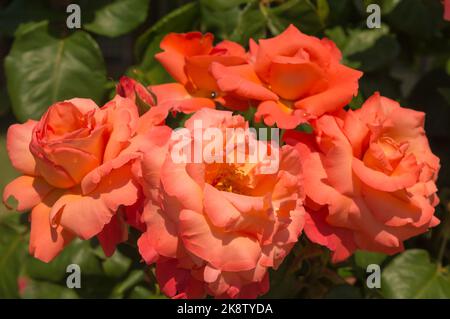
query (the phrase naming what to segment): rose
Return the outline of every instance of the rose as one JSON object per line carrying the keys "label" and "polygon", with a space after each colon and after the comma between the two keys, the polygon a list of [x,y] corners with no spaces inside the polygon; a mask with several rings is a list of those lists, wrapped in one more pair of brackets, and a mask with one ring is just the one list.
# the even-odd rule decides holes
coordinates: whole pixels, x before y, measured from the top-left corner
{"label": "rose", "polygon": [[[149,144],[144,152],[140,177],[147,200],[144,207],[143,218],[148,230],[139,238],[138,244],[141,255],[148,264],[156,263],[156,275],[161,288],[168,296],[179,298],[197,298],[209,294],[219,298],[253,298],[266,292],[268,288],[268,268],[277,268],[297,241],[303,226],[303,194],[301,190],[301,172],[298,153],[290,146],[280,148],[279,167],[273,174],[262,174],[268,155],[252,163],[246,155],[244,163],[231,163],[205,160],[199,163],[177,163],[172,157],[175,145],[169,129],[157,139],[148,139]],[[194,128],[196,121],[202,121],[203,130],[214,128],[224,132],[229,128],[243,129],[249,126],[241,116],[232,116],[231,112],[204,109],[195,113],[185,124],[189,132],[193,132],[188,139],[188,147],[197,139]],[[238,142],[244,132],[237,130],[226,143],[218,142],[220,151],[214,154],[232,154],[229,142],[234,137]],[[212,141],[202,135],[204,151]],[[264,141],[258,141],[260,147],[268,147]],[[248,134],[245,146],[254,137]]]}
{"label": "rose", "polygon": [[213,45],[213,35],[209,33],[203,34],[196,32],[190,32],[181,34],[175,33],[168,34],[161,42],[160,46],[163,51],[155,55],[155,57],[178,83],[174,83],[155,85],[151,87],[152,91],[156,94],[158,101],[158,105],[166,107],[169,106],[171,110],[191,113],[203,107],[214,108],[216,102],[236,107],[245,102],[230,101],[220,92],[215,80],[210,73],[210,66],[212,62],[219,62],[224,65],[241,65],[246,63],[247,57],[245,50],[239,44],[225,40],[214,46]]}
{"label": "rose", "polygon": [[325,38],[321,40],[304,34],[291,24],[282,34],[270,39],[261,39],[258,44],[252,40],[250,44],[250,62],[253,68],[246,68],[231,66],[225,66],[217,62],[212,64],[211,71],[216,80],[220,90],[234,97],[245,98],[260,101],[257,111],[255,115],[257,120],[262,118],[267,125],[276,125],[281,128],[292,129],[308,118],[339,110],[349,103],[353,96],[357,94],[358,86],[358,80],[363,73],[340,64],[341,53],[332,41]]}
{"label": "rose", "polygon": [[424,129],[424,113],[400,107],[398,103],[376,93],[364,103],[360,110],[344,112],[336,116],[325,115],[314,122],[315,136],[290,131],[285,137],[286,141],[291,144],[302,154],[307,202],[307,214],[305,228],[305,233],[311,241],[327,246],[334,251],[333,260],[338,261],[345,259],[356,249],[393,254],[403,250],[403,241],[426,231],[440,222],[434,215],[434,208],[438,202],[435,183],[439,169],[439,160],[430,150]]}
{"label": "rose", "polygon": [[111,255],[117,243],[126,239],[126,231],[123,221],[125,217],[120,207],[134,204],[137,200],[139,186],[132,178],[131,169],[140,155],[132,142],[138,129],[148,128],[149,124],[139,124],[137,109],[132,100],[117,96],[100,109],[92,100],[82,99],[74,99],[53,104],[39,121],[30,120],[23,124],[15,124],[10,127],[7,134],[7,150],[13,166],[23,174],[5,187],[3,200],[7,206],[12,207],[15,201],[19,211],[31,210],[31,222],[30,251],[35,257],[47,262],[53,259],[75,236],[85,239],[97,236],[107,255]]}
{"label": "rose", "polygon": [[58,188],[70,188],[80,183],[85,175],[100,165],[106,146],[106,137],[109,127],[103,124],[98,125],[94,116],[97,107],[93,101],[87,100],[72,100],[67,102],[60,102],[52,105],[39,122],[34,127],[30,144],[30,150],[36,162],[36,171],[41,176],[51,185]]}
{"label": "rose", "polygon": [[168,114],[170,107],[162,105],[160,106],[156,105],[156,97],[149,87],[147,87],[133,79],[122,75],[116,87],[116,94],[124,98],[131,99],[138,108],[139,113],[141,116],[139,120],[139,125],[137,129],[137,133],[145,133],[150,128],[156,125],[158,125],[164,122]]}
{"label": "rose", "polygon": [[116,92],[119,96],[132,99],[139,108],[140,104],[143,108],[145,105],[146,111],[151,107],[155,105],[155,99],[150,90],[140,83],[133,79],[125,76],[122,76],[119,81],[116,87]]}

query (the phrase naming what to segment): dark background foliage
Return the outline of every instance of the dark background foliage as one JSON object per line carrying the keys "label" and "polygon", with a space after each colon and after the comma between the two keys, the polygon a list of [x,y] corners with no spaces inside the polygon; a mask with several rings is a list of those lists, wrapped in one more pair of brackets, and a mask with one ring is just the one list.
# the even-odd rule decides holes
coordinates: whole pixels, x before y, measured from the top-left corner
{"label": "dark background foliage", "polygon": [[[230,39],[247,46],[249,38],[255,39],[277,35],[292,23],[308,34],[331,38],[343,52],[344,63],[364,71],[360,84],[360,94],[350,103],[349,108],[358,108],[364,100],[376,91],[399,101],[402,105],[426,112],[426,128],[433,151],[441,158],[441,171],[438,183],[441,202],[436,213],[442,222],[437,228],[406,243],[407,251],[397,256],[360,252],[347,261],[337,265],[330,264],[327,251],[302,239],[280,268],[271,274],[271,290],[266,297],[284,298],[450,298],[449,250],[447,244],[450,233],[450,152],[450,23],[443,20],[443,8],[440,0],[153,0],[101,0],[97,1],[33,0],[0,0],[0,158],[0,190],[17,175],[9,163],[5,148],[5,133],[9,124],[38,118],[53,102],[78,96],[92,98],[100,105],[113,95],[116,81],[125,73],[148,85],[172,80],[152,56],[159,51],[159,42],[167,32],[206,31],[213,32],[217,40]],[[27,251],[28,231],[27,216],[8,211],[0,205],[0,298],[87,298],[100,297],[123,298],[162,298],[154,279],[153,271],[141,263],[135,247],[136,233],[108,260],[96,243],[76,241],[49,265],[29,257]],[[66,6],[71,3],[80,3],[82,27],[79,31],[66,28]],[[82,289],[66,289],[66,265],[78,263],[82,270]],[[382,289],[367,289],[367,264],[381,264],[382,274]],[[372,3],[380,4],[382,28],[368,30],[366,6]]]}

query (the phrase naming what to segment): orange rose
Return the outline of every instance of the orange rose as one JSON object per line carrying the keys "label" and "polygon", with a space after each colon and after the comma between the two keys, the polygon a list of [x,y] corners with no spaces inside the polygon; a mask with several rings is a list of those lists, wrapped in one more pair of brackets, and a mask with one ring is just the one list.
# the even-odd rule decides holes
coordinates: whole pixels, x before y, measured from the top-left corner
{"label": "orange rose", "polygon": [[13,166],[24,174],[6,185],[2,200],[11,208],[16,201],[16,209],[20,211],[31,210],[30,254],[46,262],[51,260],[76,236],[86,240],[97,235],[106,255],[111,255],[117,243],[125,240],[127,235],[121,207],[132,205],[137,201],[139,186],[132,178],[131,169],[141,154],[133,150],[132,141],[138,130],[152,125],[150,121],[140,125],[137,109],[132,100],[117,96],[110,102],[100,109],[93,101],[86,99],[74,99],[53,104],[38,122],[30,120],[23,124],[15,124],[10,127],[7,134],[7,150]]}
{"label": "orange rose", "polygon": [[439,169],[439,159],[431,152],[424,130],[424,113],[400,107],[398,103],[382,96],[377,93],[367,100],[360,110],[343,112],[337,116],[324,115],[314,123],[315,136],[294,132],[287,133],[285,140],[296,147],[304,159],[304,173],[308,212],[305,225],[305,233],[313,241],[326,246],[334,251],[333,261],[345,260],[357,248],[365,250],[393,254],[404,250],[403,241],[424,232],[440,223],[434,215],[434,208],[438,202],[435,183]]}
{"label": "orange rose", "polygon": [[36,162],[36,172],[41,176],[51,185],[58,188],[69,188],[79,184],[85,175],[101,164],[105,150],[109,126],[98,124],[94,116],[97,106],[93,101],[76,99],[66,102],[60,102],[51,106],[34,128],[30,145],[30,150]]}
{"label": "orange rose", "polygon": [[163,106],[169,105],[171,110],[191,113],[203,107],[210,108],[214,108],[216,101],[225,104],[236,105],[240,103],[227,101],[227,97],[222,95],[215,80],[210,73],[210,67],[212,62],[218,62],[224,65],[240,65],[246,63],[247,57],[245,50],[239,44],[229,41],[223,41],[213,47],[213,35],[209,33],[203,34],[196,32],[191,32],[182,34],[172,33],[165,36],[160,45],[163,52],[156,54],[155,57],[178,83],[172,83],[152,86],[151,89],[156,94],[158,101],[158,105]]}
{"label": "orange rose", "polygon": [[256,115],[257,121],[262,117],[267,125],[276,125],[281,128],[291,129],[303,122],[308,118],[339,110],[349,103],[353,96],[357,94],[358,86],[358,80],[363,73],[340,64],[341,53],[332,41],[306,35],[299,31],[295,26],[291,25],[282,34],[270,39],[261,39],[257,45],[253,40],[250,44],[250,61],[252,68],[237,66],[225,66],[219,63],[213,63],[211,71],[216,80],[220,90],[235,97],[251,99],[260,101]]}
{"label": "orange rose", "polygon": [[[267,164],[267,154],[254,161],[249,161],[248,146],[242,154],[246,155],[241,163],[203,160],[199,162],[177,163],[172,156],[176,143],[170,139],[171,131],[165,131],[160,138],[152,140],[143,155],[141,176],[146,199],[143,215],[147,228],[138,241],[139,250],[146,263],[156,263],[156,275],[161,288],[168,296],[178,298],[198,298],[208,294],[221,298],[255,298],[268,290],[268,269],[278,267],[297,241],[303,227],[304,217],[301,171],[299,164],[299,154],[290,146],[283,146],[279,151],[279,164],[269,173],[263,169]],[[244,130],[248,125],[242,116],[233,116],[231,112],[204,109],[195,113],[186,123],[186,130],[193,133],[188,141],[188,147],[202,139],[195,137],[195,121],[201,121],[204,131],[212,128],[224,133],[231,128],[240,129],[228,139],[216,154],[228,158],[235,148],[228,143],[234,138],[249,146],[254,137],[244,138]],[[205,137],[203,152],[211,146],[211,141]],[[263,149],[268,146],[262,141],[254,141]]]}

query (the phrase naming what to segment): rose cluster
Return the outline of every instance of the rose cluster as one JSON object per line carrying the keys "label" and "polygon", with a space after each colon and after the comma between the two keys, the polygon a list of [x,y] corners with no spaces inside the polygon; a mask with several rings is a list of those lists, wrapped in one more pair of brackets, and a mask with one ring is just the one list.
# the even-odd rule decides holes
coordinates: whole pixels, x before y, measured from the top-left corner
{"label": "rose cluster", "polygon": [[[364,74],[341,63],[341,52],[331,40],[309,36],[292,26],[271,39],[250,40],[248,50],[229,40],[214,45],[212,35],[195,32],[167,35],[160,44],[161,51],[155,56],[176,82],[146,87],[132,79],[123,77],[117,86],[116,96],[101,108],[89,99],[76,98],[51,105],[40,120],[12,125],[7,133],[7,150],[13,166],[23,174],[5,187],[3,199],[6,205],[19,211],[31,211],[30,254],[48,263],[74,238],[89,239],[96,237],[108,257],[113,254],[117,244],[126,241],[130,225],[141,233],[136,246],[145,263],[155,265],[156,279],[166,296],[177,298],[201,298],[209,295],[219,298],[256,298],[269,290],[269,269],[277,269],[303,234],[312,242],[325,246],[331,251],[333,262],[345,261],[356,249],[393,254],[402,251],[404,241],[425,232],[439,223],[433,212],[438,202],[435,183],[439,169],[439,159],[431,152],[424,129],[424,113],[401,107],[397,102],[375,93],[357,110],[348,109],[348,104],[358,92],[358,80]],[[178,162],[172,155],[177,145],[172,137],[177,130],[166,125],[166,120],[180,112],[189,117],[181,126],[186,133],[183,141],[189,150],[200,138],[205,149],[211,141],[205,134],[195,135],[195,121],[202,122],[202,130],[213,129],[220,132],[236,129],[232,138],[245,146],[257,145],[279,154],[276,171],[264,172],[265,157],[242,162],[212,161],[207,158],[192,162]],[[283,130],[281,144],[276,150],[256,136],[241,135],[254,122]],[[215,144],[221,156],[226,156],[231,151],[227,144]],[[243,159],[249,159],[250,147],[243,147]],[[306,124],[312,128],[312,133],[298,128]]]}

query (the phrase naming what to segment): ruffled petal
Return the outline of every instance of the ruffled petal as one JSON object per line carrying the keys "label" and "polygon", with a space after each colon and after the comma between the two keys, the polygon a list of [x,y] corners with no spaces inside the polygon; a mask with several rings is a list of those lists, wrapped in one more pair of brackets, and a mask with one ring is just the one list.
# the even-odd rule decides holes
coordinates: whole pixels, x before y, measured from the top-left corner
{"label": "ruffled petal", "polygon": [[344,228],[334,227],[326,222],[327,212],[327,208],[323,208],[318,211],[311,211],[305,215],[305,224],[304,231],[308,238],[313,242],[327,247],[333,252],[332,257],[332,261],[336,263],[347,259],[356,249],[356,245],[353,238],[352,231]]}
{"label": "ruffled petal", "polygon": [[35,175],[36,162],[30,150],[30,145],[32,138],[32,132],[37,123],[37,121],[29,120],[23,124],[15,124],[10,126],[7,133],[6,147],[7,149],[8,155],[14,168],[23,173],[31,176]]}
{"label": "ruffled petal", "polygon": [[157,206],[150,201],[148,201],[144,208],[143,219],[147,227],[145,232],[141,235],[138,241],[139,252],[147,264],[150,264],[157,261],[160,256],[172,258],[176,258],[176,255],[178,247],[178,241],[177,224],[173,221]]}
{"label": "ruffled petal", "polygon": [[128,206],[133,204],[137,201],[139,188],[137,184],[131,179],[131,164],[127,164],[115,169],[107,167],[99,167],[92,177],[87,175],[83,193],[79,192],[75,192],[63,195],[55,204],[51,213],[52,223],[56,225],[60,225],[84,239],[88,239],[96,235],[101,232],[104,226],[109,223],[112,217],[116,212],[120,205]]}
{"label": "ruffled petal", "polygon": [[164,84],[152,86],[151,89],[153,91],[157,98],[158,107],[162,107],[171,111],[181,112],[186,113],[191,113],[196,111],[202,108],[215,108],[215,104],[214,100],[208,98],[200,97],[195,97],[190,94],[182,84],[176,83],[170,83],[168,84]]}
{"label": "ruffled petal", "polygon": [[293,110],[284,105],[280,102],[270,101],[265,101],[260,104],[257,109],[255,116],[256,121],[263,119],[264,123],[269,126],[274,126],[275,124],[278,128],[285,129],[294,129],[299,125],[307,122],[307,118],[305,116],[305,112],[301,110]]}
{"label": "ruffled petal", "polygon": [[49,262],[69,243],[73,240],[74,236],[71,232],[63,228],[62,226],[52,227],[50,221],[50,216],[51,208],[55,202],[61,195],[61,191],[54,191],[47,196],[43,201],[33,208],[31,215],[31,227],[29,249],[30,254],[39,259],[45,262]]}
{"label": "ruffled petal", "polygon": [[[5,187],[3,195],[3,201],[7,207],[14,208],[19,211],[26,211],[32,208],[41,202],[46,196],[53,188],[41,178],[28,176],[24,175],[17,178],[11,182]],[[12,207],[11,205],[14,200],[17,201],[17,207]]]}
{"label": "ruffled petal", "polygon": [[253,238],[240,233],[237,237],[235,233],[224,233],[210,226],[202,214],[189,210],[182,210],[180,214],[180,234],[186,248],[192,253],[211,263],[213,266],[224,271],[242,271],[255,268],[261,253],[259,243]]}
{"label": "ruffled petal", "polygon": [[97,236],[99,242],[106,256],[109,257],[113,255],[115,251],[117,245],[127,240],[128,238],[128,230],[126,225],[120,213],[116,213],[111,219],[109,223],[105,225],[101,232]]}
{"label": "ruffled petal", "polygon": [[203,298],[205,295],[204,285],[201,281],[197,280],[191,275],[189,270],[180,268],[177,267],[177,259],[168,259],[157,263],[156,268],[156,277],[161,290],[168,296],[177,299],[183,298],[181,299],[190,298],[188,299]]}
{"label": "ruffled petal", "polygon": [[228,67],[218,63],[211,63],[211,73],[217,81],[217,84],[220,90],[226,93],[231,93],[242,98],[244,98],[264,101],[267,100],[272,100],[277,101],[278,97],[275,93],[264,87],[259,79],[250,65],[228,66]]}

